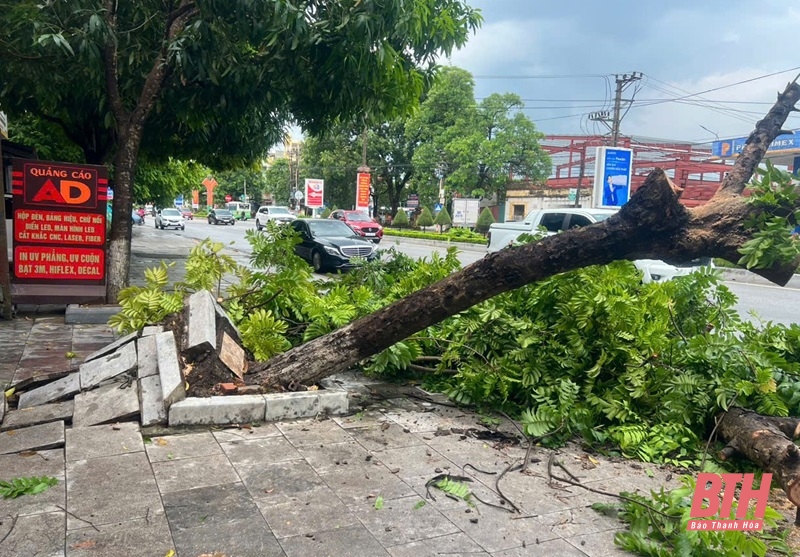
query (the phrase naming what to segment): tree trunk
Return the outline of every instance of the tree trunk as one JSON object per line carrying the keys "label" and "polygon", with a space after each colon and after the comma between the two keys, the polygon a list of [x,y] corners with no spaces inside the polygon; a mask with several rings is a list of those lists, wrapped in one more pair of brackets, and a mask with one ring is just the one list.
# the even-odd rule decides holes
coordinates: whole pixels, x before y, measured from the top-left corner
{"label": "tree trunk", "polygon": [[124,217],[131,214],[133,203],[133,182],[140,137],[131,137],[127,135],[120,137],[119,149],[115,157],[115,164],[113,210],[113,216],[108,244],[106,297],[108,303],[116,303],[120,291],[128,285],[129,275],[132,228],[132,219]]}
{"label": "tree trunk", "polygon": [[[743,223],[759,210],[730,191],[742,191],[760,160],[750,156],[752,152],[763,152],[780,131],[783,123],[800,96],[800,86],[792,82],[764,119],[760,121],[731,172],[744,183],[731,183],[719,199],[697,209],[689,210],[679,203],[680,189],[675,187],[660,168],[651,172],[644,184],[619,212],[604,222],[552,236],[536,243],[506,249],[490,254],[462,270],[383,309],[253,367],[247,380],[268,385],[293,383],[311,384],[328,375],[339,372],[415,333],[501,293],[574,269],[626,259],[632,260],[649,258],[682,261],[709,256],[735,261],[739,258],[738,250],[752,233]],[[791,278],[798,264],[797,260],[756,271],[773,282],[783,285]]]}
{"label": "tree trunk", "polygon": [[740,453],[765,471],[770,472],[786,493],[790,501],[800,507],[800,451],[793,441],[800,432],[800,420],[793,418],[777,418],[762,416],[754,412],[736,407],[721,415],[718,428],[721,436],[728,444],[727,448],[718,455],[725,461],[733,451]]}

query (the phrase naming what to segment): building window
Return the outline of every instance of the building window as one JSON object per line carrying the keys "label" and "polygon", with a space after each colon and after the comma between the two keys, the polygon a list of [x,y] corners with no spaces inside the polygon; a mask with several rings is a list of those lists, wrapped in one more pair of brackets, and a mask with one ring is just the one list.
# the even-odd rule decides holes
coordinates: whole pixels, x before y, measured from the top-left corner
{"label": "building window", "polygon": [[516,204],[512,206],[513,210],[513,214],[512,219],[514,221],[522,221],[525,216],[525,205],[520,205]]}

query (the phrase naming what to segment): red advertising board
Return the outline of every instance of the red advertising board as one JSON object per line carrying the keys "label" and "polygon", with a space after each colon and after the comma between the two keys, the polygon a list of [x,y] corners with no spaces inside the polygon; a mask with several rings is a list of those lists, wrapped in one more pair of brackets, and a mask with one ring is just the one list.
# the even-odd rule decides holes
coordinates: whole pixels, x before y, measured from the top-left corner
{"label": "red advertising board", "polygon": [[324,180],[320,179],[305,179],[305,206],[311,208],[319,208],[323,207],[324,187]]}
{"label": "red advertising board", "polygon": [[14,159],[12,174],[13,212],[13,261],[12,297],[15,302],[70,303],[99,301],[105,298],[105,256],[108,192],[107,172],[105,167],[20,159]]}
{"label": "red advertising board", "polygon": [[367,209],[369,208],[370,194],[370,173],[357,173],[357,180],[356,203],[356,210]]}

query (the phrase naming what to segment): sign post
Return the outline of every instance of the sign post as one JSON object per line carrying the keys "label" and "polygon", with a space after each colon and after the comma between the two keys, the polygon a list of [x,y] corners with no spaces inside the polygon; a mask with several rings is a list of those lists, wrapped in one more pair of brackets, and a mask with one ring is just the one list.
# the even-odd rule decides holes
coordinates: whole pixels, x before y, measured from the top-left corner
{"label": "sign post", "polygon": [[632,173],[633,151],[630,149],[614,147],[597,147],[594,182],[594,206],[604,208],[618,208],[627,203],[630,197],[630,186]]}
{"label": "sign post", "polygon": [[73,165],[55,162],[14,159],[12,177],[13,207],[13,250],[14,254],[12,296],[17,303],[87,303],[104,301],[106,274],[105,264],[108,188],[107,169],[101,166]]}
{"label": "sign post", "polygon": [[363,167],[358,170],[365,170],[359,172],[357,175],[356,201],[355,210],[368,210],[370,205],[370,178],[369,169],[364,169]]}
{"label": "sign post", "polygon": [[320,179],[305,179],[305,206],[312,209],[318,209],[323,207],[324,189],[324,180]]}

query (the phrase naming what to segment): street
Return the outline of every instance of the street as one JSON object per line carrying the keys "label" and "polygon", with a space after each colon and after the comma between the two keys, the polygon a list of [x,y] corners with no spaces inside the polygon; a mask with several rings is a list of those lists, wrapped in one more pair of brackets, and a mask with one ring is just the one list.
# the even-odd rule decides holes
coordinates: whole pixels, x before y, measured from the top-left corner
{"label": "street", "polygon": [[[796,275],[789,286],[781,287],[768,283],[759,278],[757,282],[750,282],[751,278],[733,279],[724,282],[740,300],[736,307],[742,317],[756,321],[751,312],[757,313],[762,321],[770,321],[783,324],[800,323],[800,317],[797,310],[800,306],[800,281]],[[218,225],[209,225],[205,219],[186,220],[186,230],[161,230],[153,228],[153,217],[148,217],[146,225],[133,227],[147,238],[164,238],[160,244],[165,250],[169,244],[169,238],[176,236],[199,240],[209,237],[216,241],[224,243],[245,257],[250,254],[250,246],[245,237],[245,230],[255,229],[255,221],[251,219],[244,221],[237,221],[234,226]],[[446,243],[385,237],[380,245],[380,249],[397,248],[400,252],[415,258],[427,257],[434,252],[444,254],[447,248]],[[485,247],[480,245],[459,246],[459,258],[463,265],[468,265],[482,258],[486,252]]]}

